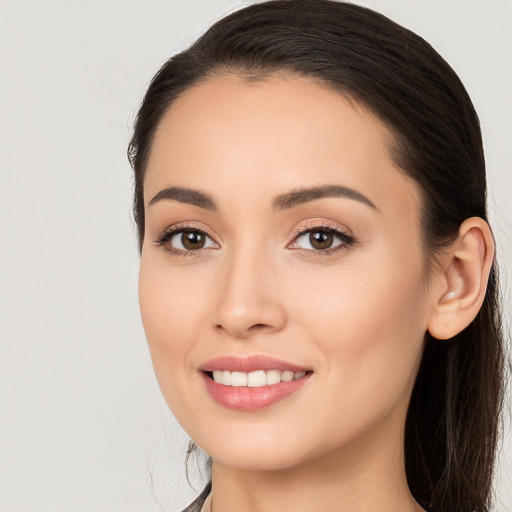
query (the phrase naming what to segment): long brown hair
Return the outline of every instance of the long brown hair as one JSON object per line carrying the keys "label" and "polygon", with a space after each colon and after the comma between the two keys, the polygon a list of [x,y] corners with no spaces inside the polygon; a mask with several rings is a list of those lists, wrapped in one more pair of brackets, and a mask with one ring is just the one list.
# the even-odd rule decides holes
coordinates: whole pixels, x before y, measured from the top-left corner
{"label": "long brown hair", "polygon": [[[198,82],[229,71],[254,80],[282,70],[309,77],[365,105],[389,127],[395,138],[392,156],[400,169],[415,180],[422,193],[422,230],[427,262],[434,262],[439,249],[454,239],[462,222],[473,215],[487,220],[485,165],[479,121],[468,94],[456,74],[425,40],[380,14],[356,5],[326,0],[274,0],[249,6],[226,17],[214,25],[187,50],[171,58],[153,78],[139,111],[128,153],[135,175],[134,213],[141,245],[144,235],[143,191],[146,166],[156,128],[168,108],[179,95]],[[424,355],[412,396],[406,423],[405,447],[407,478],[413,496],[425,509],[440,512],[485,512],[489,510],[503,392],[504,354],[498,295],[497,267],[494,261],[483,306],[475,320],[462,332],[449,341],[439,341],[426,334]]]}

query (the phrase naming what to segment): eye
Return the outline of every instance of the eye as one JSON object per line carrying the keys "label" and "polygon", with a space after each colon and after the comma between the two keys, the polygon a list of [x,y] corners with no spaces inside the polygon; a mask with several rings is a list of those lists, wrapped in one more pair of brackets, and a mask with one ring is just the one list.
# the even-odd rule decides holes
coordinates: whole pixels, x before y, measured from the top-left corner
{"label": "eye", "polygon": [[202,249],[213,248],[218,247],[218,244],[211,239],[205,232],[194,228],[185,228],[181,227],[167,231],[156,240],[156,244],[164,247],[169,252],[182,255],[189,253],[198,251]]}
{"label": "eye", "polygon": [[354,238],[341,230],[331,227],[318,227],[308,229],[299,233],[289,247],[293,249],[301,249],[318,252],[326,252],[330,253],[334,251],[339,250],[354,243]]}
{"label": "eye", "polygon": [[214,245],[212,240],[204,233],[199,231],[189,231],[183,230],[173,235],[169,240],[170,245],[179,250],[192,251],[202,249],[206,247],[210,247]]}

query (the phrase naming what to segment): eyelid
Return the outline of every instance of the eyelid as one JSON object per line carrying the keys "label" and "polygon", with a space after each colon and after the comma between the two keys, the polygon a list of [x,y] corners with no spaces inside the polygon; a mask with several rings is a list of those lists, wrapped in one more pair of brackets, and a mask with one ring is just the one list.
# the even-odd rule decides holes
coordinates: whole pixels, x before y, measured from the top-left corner
{"label": "eyelid", "polygon": [[211,234],[211,229],[207,226],[200,222],[192,221],[185,221],[183,222],[179,222],[168,226],[160,232],[157,236],[158,239],[168,234],[174,233],[181,230],[194,230],[202,232],[206,234],[213,239],[217,237]]}
{"label": "eyelid", "polygon": [[[181,222],[167,227],[153,240],[156,246],[163,246],[175,235],[183,231],[196,231],[202,233],[212,240],[213,243],[218,246],[220,245],[215,236],[211,235],[209,228],[199,223],[187,221],[188,222]],[[167,249],[171,253],[183,255],[197,255],[205,250],[212,249],[209,247],[195,250],[185,251],[177,248]]]}
{"label": "eyelid", "polygon": [[329,231],[334,233],[338,233],[345,236],[345,237],[354,238],[354,234],[348,227],[340,225],[336,223],[331,223],[325,220],[313,221],[309,220],[294,229],[290,236],[293,241],[299,236],[311,231],[316,230],[322,230]]}
{"label": "eyelid", "polygon": [[[324,220],[309,220],[296,227],[290,235],[291,240],[287,245],[287,249],[292,244],[296,242],[299,237],[313,231],[325,231],[331,233],[339,238],[342,242],[332,248],[315,250],[300,248],[293,248],[293,250],[302,251],[306,253],[319,254],[326,255],[346,248],[356,242],[353,232],[348,227],[344,226]],[[219,249],[220,245],[215,236],[211,234],[210,229],[202,224],[191,221],[177,223],[167,227],[154,239],[154,243],[158,246],[163,246],[175,235],[183,231],[197,231],[207,236]],[[172,247],[165,250],[169,252],[180,255],[197,255],[206,250],[212,249],[212,247],[208,247],[195,250],[184,250]]]}
{"label": "eyelid", "polygon": [[[295,229],[291,235],[292,241],[288,243],[287,247],[293,250],[301,252],[308,255],[319,256],[326,256],[345,250],[349,247],[354,245],[357,241],[352,231],[348,227],[333,223],[324,220],[314,221],[309,220]],[[331,233],[342,242],[330,248],[324,249],[308,249],[300,247],[289,247],[293,244],[302,236],[313,231],[323,231]]]}

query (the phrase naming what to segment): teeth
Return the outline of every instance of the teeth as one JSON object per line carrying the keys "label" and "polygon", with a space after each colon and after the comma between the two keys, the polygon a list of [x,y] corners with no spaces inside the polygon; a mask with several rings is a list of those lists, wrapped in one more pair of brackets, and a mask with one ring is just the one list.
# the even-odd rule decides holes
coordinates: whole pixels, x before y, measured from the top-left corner
{"label": "teeth", "polygon": [[231,375],[231,385],[234,387],[242,387],[247,386],[248,374],[243,372],[232,372]]}
{"label": "teeth", "polygon": [[282,373],[278,370],[269,370],[266,374],[266,381],[267,385],[272,385],[277,384],[281,382],[281,377]]}
{"label": "teeth", "polygon": [[290,382],[293,380],[294,376],[293,372],[289,371],[284,371],[280,379],[284,382]]}
{"label": "teeth", "polygon": [[222,374],[222,378],[225,385],[232,385],[232,379],[231,372],[229,371],[223,371]]}
{"label": "teeth", "polygon": [[256,371],[249,373],[247,379],[247,383],[248,387],[258,387],[265,386],[266,384],[266,376],[265,371],[261,370],[260,371]]}
{"label": "teeth", "polygon": [[299,372],[295,373],[291,371],[267,370],[269,371],[260,370],[248,373],[242,372],[235,372],[216,370],[213,373],[213,379],[216,383],[228,386],[241,387],[261,387],[267,385],[274,385],[283,382],[289,382],[304,377],[306,372]]}

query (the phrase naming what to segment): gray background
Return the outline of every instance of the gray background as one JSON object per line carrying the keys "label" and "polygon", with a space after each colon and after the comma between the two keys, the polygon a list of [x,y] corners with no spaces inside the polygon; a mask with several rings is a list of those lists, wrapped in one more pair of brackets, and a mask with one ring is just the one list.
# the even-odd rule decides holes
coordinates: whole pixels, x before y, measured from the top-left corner
{"label": "gray background", "polygon": [[[185,481],[183,462],[187,439],[166,408],[155,381],[138,312],[136,289],[138,258],[130,214],[132,179],[125,152],[134,114],[150,77],[170,54],[183,48],[223,14],[235,9],[242,2],[219,0],[156,1],[0,0],[0,512],[140,511],[179,510],[196,494]],[[512,2],[508,0],[374,0],[361,3],[381,11],[425,37],[450,62],[465,83],[481,117],[488,161],[491,211],[502,267],[503,281],[512,289],[511,249],[512,191]],[[501,458],[497,511],[512,512],[512,461],[512,447],[508,428]]]}

